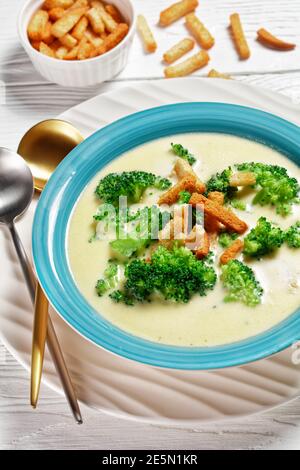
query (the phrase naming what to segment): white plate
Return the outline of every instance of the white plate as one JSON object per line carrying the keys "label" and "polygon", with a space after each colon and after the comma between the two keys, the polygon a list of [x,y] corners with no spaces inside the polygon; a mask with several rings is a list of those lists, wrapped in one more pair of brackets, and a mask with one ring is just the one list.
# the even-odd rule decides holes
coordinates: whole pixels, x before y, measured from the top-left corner
{"label": "white plate", "polygon": [[[275,356],[241,367],[209,372],[162,370],[125,360],[98,348],[80,336],[63,321],[55,312],[50,311],[80,400],[89,406],[115,416],[157,424],[188,425],[195,426],[206,421],[215,421],[259,412],[283,403],[295,397],[300,386],[300,369],[291,360],[292,350],[286,350]],[[103,126],[121,117],[143,109],[170,103],[189,101],[213,101],[240,104],[255,107],[274,113],[300,125],[299,107],[280,95],[234,81],[190,78],[139,83],[104,95],[98,96],[64,113],[60,117],[71,122],[86,136]],[[9,350],[25,368],[29,369],[31,349],[32,309],[19,267],[7,231],[0,229],[0,254],[1,272],[0,295],[0,337]],[[26,214],[18,223],[18,229],[26,249],[30,252],[31,225],[36,204],[35,200]],[[43,381],[53,389],[62,393],[59,381],[47,353],[45,361]]]}

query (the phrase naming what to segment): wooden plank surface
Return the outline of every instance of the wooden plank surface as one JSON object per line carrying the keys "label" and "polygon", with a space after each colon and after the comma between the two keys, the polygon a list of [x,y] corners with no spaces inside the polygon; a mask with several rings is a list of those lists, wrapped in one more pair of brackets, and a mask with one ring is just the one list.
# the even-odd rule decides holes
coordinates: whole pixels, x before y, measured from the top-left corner
{"label": "wooden plank surface", "polygon": [[[81,427],[74,425],[64,399],[42,385],[40,407],[33,412],[28,405],[28,375],[0,343],[0,449],[79,449],[236,449],[287,448],[300,449],[300,399],[264,414],[220,424],[204,425],[196,429],[177,429],[157,427],[129,422],[104,415],[84,407],[85,424]],[[55,116],[72,106],[99,93],[115,89],[126,83],[144,79],[159,79],[162,75],[161,53],[168,47],[186,34],[182,21],[175,24],[167,30],[153,27],[160,45],[156,54],[152,56],[145,56],[141,49],[140,40],[136,37],[129,65],[123,73],[112,82],[88,89],[63,88],[47,82],[37,74],[18,42],[15,25],[17,12],[23,0],[11,0],[0,4],[0,81],[0,128],[1,146],[16,148],[20,137],[31,125],[40,120]],[[300,0],[260,0],[201,0],[199,14],[216,38],[217,44],[212,52],[211,65],[220,70],[233,73],[236,79],[241,80],[283,93],[293,99],[295,103],[300,103],[300,47],[293,53],[280,54],[264,49],[255,42],[255,30],[262,25],[288,40],[300,43]],[[228,15],[234,11],[240,11],[253,53],[250,62],[239,62],[231,45],[227,29]],[[133,0],[138,11],[147,15],[152,25],[156,24],[160,9],[169,4],[169,0]]]}

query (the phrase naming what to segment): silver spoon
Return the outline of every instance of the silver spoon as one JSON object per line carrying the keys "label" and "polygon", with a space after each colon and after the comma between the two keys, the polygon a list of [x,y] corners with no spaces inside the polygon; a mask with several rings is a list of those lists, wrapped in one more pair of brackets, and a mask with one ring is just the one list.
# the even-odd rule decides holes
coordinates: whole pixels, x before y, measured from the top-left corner
{"label": "silver spoon", "polygon": [[[23,246],[15,227],[15,219],[26,211],[32,199],[34,190],[33,179],[30,169],[22,158],[16,153],[4,148],[0,148],[0,224],[5,224],[8,228],[11,234],[12,238],[30,295],[32,302],[35,302],[36,279],[34,273]],[[61,381],[67,398],[76,421],[80,424],[83,422],[75,393],[59,344],[51,319],[48,316],[47,339],[47,345],[52,358]]]}

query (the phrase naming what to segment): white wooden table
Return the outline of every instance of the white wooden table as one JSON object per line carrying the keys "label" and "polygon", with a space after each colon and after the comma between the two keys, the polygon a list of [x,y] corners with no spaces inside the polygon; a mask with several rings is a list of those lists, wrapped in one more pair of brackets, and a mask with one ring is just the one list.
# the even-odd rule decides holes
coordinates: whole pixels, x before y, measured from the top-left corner
{"label": "white wooden table", "polygon": [[[82,406],[85,424],[79,427],[74,424],[64,399],[42,385],[39,409],[33,412],[28,404],[29,376],[0,343],[0,449],[214,449],[236,449],[287,448],[300,449],[300,399],[265,414],[215,425],[205,425],[196,429],[179,429],[161,428],[129,422],[106,416]],[[15,149],[22,134],[33,124],[43,119],[55,116],[72,106],[95,95],[121,86],[126,83],[144,79],[153,80],[162,77],[161,53],[165,47],[177,41],[185,32],[181,21],[165,31],[155,30],[161,45],[156,55],[147,57],[143,54],[139,40],[135,40],[130,62],[126,70],[112,82],[90,89],[77,89],[63,88],[44,81],[34,70],[28,58],[18,42],[16,31],[16,17],[23,0],[0,1],[0,81],[0,145]],[[279,54],[263,50],[252,40],[253,56],[249,62],[240,63],[230,44],[226,27],[230,13],[237,11],[241,13],[246,32],[252,37],[259,26],[265,26],[276,34],[285,36],[289,40],[300,44],[300,0],[201,0],[199,12],[216,37],[217,44],[212,53],[212,66],[221,71],[229,72],[238,79],[283,93],[300,103],[300,48],[293,53]],[[137,9],[148,16],[153,25],[157,22],[158,12],[171,0],[134,0]]]}

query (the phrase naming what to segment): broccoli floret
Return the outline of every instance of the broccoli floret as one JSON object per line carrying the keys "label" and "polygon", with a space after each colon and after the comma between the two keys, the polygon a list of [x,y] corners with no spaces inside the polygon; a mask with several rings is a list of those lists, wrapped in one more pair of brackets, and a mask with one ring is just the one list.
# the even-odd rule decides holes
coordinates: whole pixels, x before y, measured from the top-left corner
{"label": "broccoli floret", "polygon": [[125,294],[125,293],[119,290],[117,290],[108,295],[114,302],[119,303],[123,303],[130,306],[134,305],[133,299],[132,299]]}
{"label": "broccoli floret", "polygon": [[270,253],[281,246],[284,241],[284,232],[278,227],[273,226],[265,217],[260,217],[255,228],[252,229],[249,233],[244,239],[244,247],[243,252],[246,256],[255,257],[259,257]]}
{"label": "broccoli floret", "polygon": [[233,232],[232,232],[225,231],[220,233],[218,241],[220,246],[224,248],[228,248],[232,243],[234,240],[238,238],[238,234]]}
{"label": "broccoli floret", "polygon": [[103,296],[106,292],[115,287],[118,281],[118,266],[116,263],[110,262],[104,272],[104,276],[103,278],[98,280],[96,285],[96,289],[98,296]]}
{"label": "broccoli floret", "polygon": [[115,240],[110,242],[110,245],[114,252],[122,257],[129,258],[134,255],[140,255],[152,242],[157,240],[159,232],[170,219],[170,213],[166,211],[162,212],[160,210],[157,206],[147,207],[147,206],[134,213],[128,213],[127,221],[131,223],[131,227],[127,227],[127,231],[123,230],[124,236]]}
{"label": "broccoli floret", "polygon": [[[259,189],[253,201],[253,204],[259,204],[263,206],[269,204],[275,206],[278,214],[283,215],[288,215],[291,211],[291,207],[293,203],[299,203],[298,195],[300,188],[298,181],[296,179],[289,176],[285,168],[274,165],[250,162],[234,165],[238,171],[244,171],[253,173],[256,179],[256,183],[255,187]],[[244,211],[245,207],[241,201],[232,200],[238,188],[230,186],[230,178],[233,174],[232,167],[228,168],[217,174],[211,177],[207,184],[207,193],[214,191],[219,191],[224,193],[226,202],[231,201],[231,206]]]}
{"label": "broccoli floret", "polygon": [[237,198],[233,198],[230,202],[230,204],[233,208],[243,211],[247,210],[246,209],[246,203]]}
{"label": "broccoli floret", "polygon": [[133,223],[134,229],[139,238],[149,239],[153,240],[157,240],[159,231],[170,221],[171,216],[170,212],[166,211],[161,211],[158,206],[154,205],[150,207],[146,206],[138,210],[135,214],[131,216],[131,220]]}
{"label": "broccoli floret", "polygon": [[[116,237],[117,241],[131,238],[132,239],[140,238],[155,240],[158,238],[158,233],[170,219],[170,212],[166,211],[161,211],[158,207],[154,205],[150,207],[147,206],[134,212],[130,211],[129,209],[114,207],[109,204],[101,204],[98,209],[97,212],[93,217],[96,222],[101,223],[100,230],[98,225],[97,232],[89,241],[97,240],[96,239],[106,235],[107,233]],[[125,251],[129,245],[128,241],[124,245]],[[116,249],[119,245],[122,251],[122,244],[116,243]]]}
{"label": "broccoli floret", "polygon": [[168,179],[157,176],[152,173],[141,171],[129,171],[131,172],[115,173],[111,173],[101,179],[96,189],[96,194],[103,202],[115,205],[117,206],[119,201],[119,197],[126,196],[129,203],[135,203],[139,202],[144,192],[147,188],[152,187],[162,190],[168,189],[171,185],[171,183]]}
{"label": "broccoli floret", "polygon": [[229,183],[231,177],[233,173],[232,167],[228,167],[228,168],[224,170],[220,173],[217,173],[210,178],[206,184],[206,195],[210,192],[215,191],[221,192],[225,194],[225,200],[227,201],[232,198],[237,191],[237,187],[231,187]]}
{"label": "broccoli floret", "polygon": [[253,270],[238,260],[232,260],[222,266],[221,279],[224,287],[228,292],[224,299],[225,302],[239,301],[251,307],[260,303],[263,292],[263,290],[260,284],[256,279]]}
{"label": "broccoli floret", "polygon": [[291,211],[291,207],[293,203],[299,203],[298,194],[300,187],[296,178],[293,178],[289,176],[285,168],[275,165],[271,165],[260,163],[246,163],[235,165],[239,171],[245,171],[254,173],[256,177],[256,186],[260,189],[253,200],[253,204],[258,204],[262,206],[270,204],[276,207],[276,212],[281,215],[288,215]]}
{"label": "broccoli floret", "polygon": [[[131,213],[128,208],[124,208],[114,207],[108,203],[104,203],[99,206],[96,213],[93,217],[96,222],[99,223],[101,222],[101,230],[103,234],[109,233],[114,234],[117,238],[124,237],[126,233],[127,229],[126,228],[128,223],[135,219],[136,215],[135,213]],[[96,240],[97,238],[97,230],[93,239]]]}
{"label": "broccoli floret", "polygon": [[202,261],[211,265],[212,265],[214,261],[215,253],[213,251],[209,251],[209,252],[202,260]]}
{"label": "broccoli floret", "polygon": [[[161,294],[164,299],[182,303],[188,302],[192,296],[197,293],[202,296],[207,294],[207,291],[214,288],[216,281],[216,274],[213,268],[203,261],[199,261],[187,248],[174,245],[171,251],[161,246],[154,252],[150,261],[140,259],[134,260],[127,265],[125,269],[125,276],[126,280],[123,293],[124,298],[128,298],[135,302],[151,301],[151,295],[155,293]],[[123,300],[120,295],[116,295],[120,302]]]}
{"label": "broccoli floret", "polygon": [[188,204],[190,200],[191,196],[191,193],[187,191],[181,191],[180,193],[179,191],[178,204]]}
{"label": "broccoli floret", "polygon": [[287,244],[290,248],[300,248],[300,221],[298,221],[288,229],[285,234],[285,240]]}
{"label": "broccoli floret", "polygon": [[145,249],[150,245],[151,241],[147,239],[136,239],[129,237],[125,239],[118,239],[110,242],[110,246],[113,251],[118,255],[119,255],[123,258],[129,258],[133,256],[133,255],[137,255],[142,254]]}
{"label": "broccoli floret", "polygon": [[185,148],[180,144],[175,144],[171,143],[171,146],[174,153],[175,154],[180,157],[187,161],[191,166],[195,163],[197,159],[196,159],[194,155],[193,155]]}

